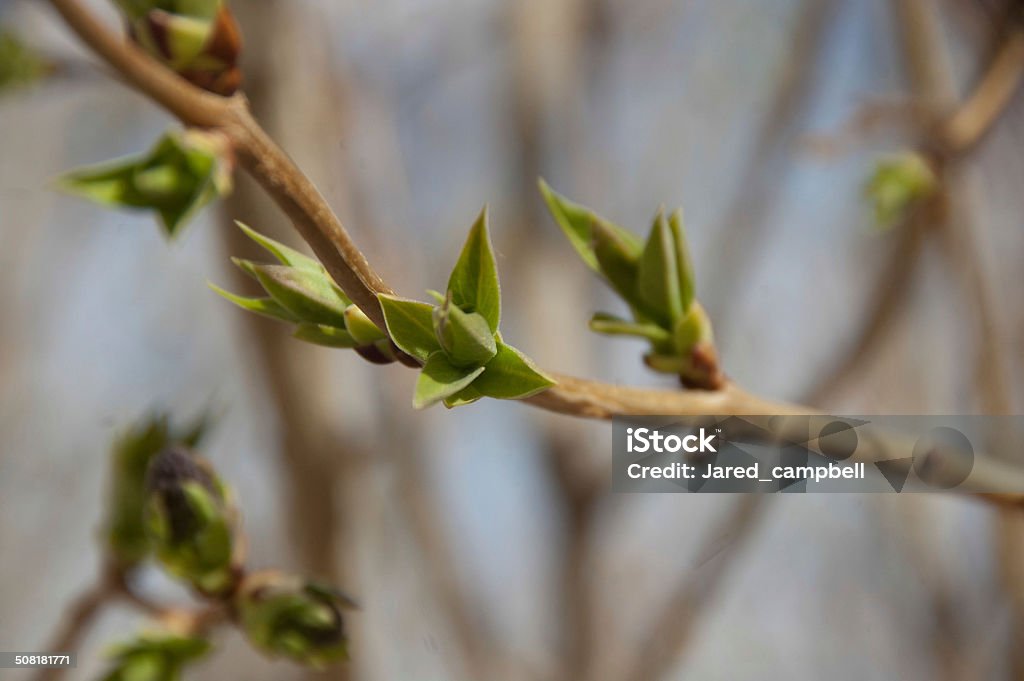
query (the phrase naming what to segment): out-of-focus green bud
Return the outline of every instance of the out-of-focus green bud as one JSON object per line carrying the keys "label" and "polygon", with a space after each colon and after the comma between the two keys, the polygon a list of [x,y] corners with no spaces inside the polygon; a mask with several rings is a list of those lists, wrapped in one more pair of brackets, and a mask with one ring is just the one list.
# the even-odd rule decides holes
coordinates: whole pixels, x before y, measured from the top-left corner
{"label": "out-of-focus green bud", "polygon": [[111,484],[106,534],[110,552],[120,566],[126,568],[136,564],[147,556],[150,546],[144,519],[147,496],[146,475],[150,462],[162,450],[172,444],[196,445],[206,429],[206,417],[183,429],[171,428],[167,415],[157,414],[144,420],[122,433],[113,443],[111,453]]}
{"label": "out-of-focus green bud", "polygon": [[236,22],[224,0],[114,0],[128,20],[129,35],[140,47],[197,86],[222,95],[229,95],[235,92],[241,84],[241,73],[238,64],[241,47],[241,36]]}
{"label": "out-of-focus green bud", "polygon": [[147,508],[147,528],[157,556],[168,572],[190,583],[202,593],[216,595],[228,592],[235,584],[239,571],[233,561],[234,537],[234,511],[226,490],[209,464],[184,447],[168,447],[158,454],[150,464],[147,474],[148,501]]}
{"label": "out-of-focus green bud", "polygon": [[347,638],[341,609],[356,607],[352,600],[337,591],[308,582],[298,577],[274,571],[247,574],[235,597],[235,605],[241,627],[252,644],[269,655],[287,657],[298,663],[317,668],[321,668],[347,657]]}
{"label": "out-of-focus green bud", "polygon": [[890,228],[906,216],[907,212],[914,204],[930,195],[937,188],[937,179],[933,168],[922,155],[912,152],[908,152],[883,159],[876,166],[865,187],[865,196],[872,202],[876,226],[883,229]]}
{"label": "out-of-focus green bud", "polygon": [[103,205],[156,211],[167,237],[173,237],[202,208],[215,198],[230,193],[232,187],[233,157],[227,140],[218,133],[189,130],[167,133],[152,150],[140,157],[134,157],[70,172],[58,179],[58,187],[66,192]]}
{"label": "out-of-focus green bud", "polygon": [[110,650],[111,667],[103,677],[101,681],[178,681],[182,676],[182,671],[185,665],[197,661],[208,653],[212,645],[203,638],[179,635],[163,631],[153,631],[140,634],[133,640],[116,646]]}
{"label": "out-of-focus green bud", "polygon": [[13,32],[4,28],[0,28],[0,93],[34,83],[49,74],[52,70],[52,65],[30,48]]}

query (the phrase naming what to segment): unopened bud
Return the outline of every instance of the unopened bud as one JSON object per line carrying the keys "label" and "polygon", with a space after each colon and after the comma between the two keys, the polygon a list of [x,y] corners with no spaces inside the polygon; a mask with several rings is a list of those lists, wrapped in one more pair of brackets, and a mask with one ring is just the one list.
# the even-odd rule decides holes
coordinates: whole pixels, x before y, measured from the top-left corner
{"label": "unopened bud", "polygon": [[182,676],[182,671],[186,664],[193,662],[207,654],[211,647],[208,641],[202,638],[178,635],[170,632],[160,631],[152,631],[138,635],[134,640],[114,647],[109,654],[112,660],[111,667],[103,677],[103,681],[178,681]]}
{"label": "unopened bud", "polygon": [[248,574],[238,591],[235,600],[241,626],[254,646],[273,656],[283,656],[305,665],[320,668],[347,657],[347,638],[341,608],[355,607],[351,600],[335,590],[308,582],[295,576],[273,571]]}
{"label": "unopened bud", "polygon": [[237,571],[233,563],[233,514],[226,491],[209,465],[184,448],[173,446],[160,453],[150,464],[147,479],[149,498],[147,527],[158,558],[170,573],[189,582],[202,593],[217,594],[228,592],[236,581]]}
{"label": "unopened bud", "polygon": [[233,15],[223,0],[117,0],[128,21],[128,29],[130,38],[151,55],[167,65],[193,84],[220,95],[232,95],[241,85],[241,73],[238,64],[241,47],[241,35]]}

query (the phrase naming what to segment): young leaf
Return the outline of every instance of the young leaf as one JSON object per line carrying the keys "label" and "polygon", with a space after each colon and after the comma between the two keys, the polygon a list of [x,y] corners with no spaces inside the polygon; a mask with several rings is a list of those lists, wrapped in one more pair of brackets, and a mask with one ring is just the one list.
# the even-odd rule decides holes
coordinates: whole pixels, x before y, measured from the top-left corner
{"label": "young leaf", "polygon": [[471,385],[470,385],[459,392],[445,399],[444,402],[445,407],[451,409],[459,406],[463,406],[471,404],[485,397]]}
{"label": "young leaf", "polygon": [[404,352],[420,360],[425,362],[431,354],[441,349],[434,331],[432,317],[433,305],[384,294],[378,294],[390,338]]}
{"label": "young leaf", "polygon": [[635,234],[597,215],[588,208],[572,201],[554,191],[543,179],[538,179],[539,188],[551,214],[587,266],[596,272],[602,273],[597,254],[595,253],[593,227],[594,223],[600,223],[606,232],[614,234],[617,240],[629,251],[639,253],[642,244]]}
{"label": "young leaf", "polygon": [[683,312],[688,312],[695,298],[695,280],[693,267],[683,223],[683,213],[678,209],[670,215],[669,222],[675,248],[675,257],[678,275],[681,304]]}
{"label": "young leaf", "polygon": [[627,243],[603,221],[595,221],[592,226],[594,254],[598,262],[600,272],[616,292],[631,304],[635,295],[639,259],[642,251],[638,245]]}
{"label": "young leaf", "polygon": [[602,313],[597,313],[590,319],[589,326],[593,332],[611,335],[621,335],[634,336],[647,339],[654,343],[668,343],[672,337],[667,331],[656,325],[630,322],[626,320]]}
{"label": "young leaf", "polygon": [[484,372],[484,366],[473,369],[453,366],[443,351],[439,351],[430,355],[425,364],[417,382],[413,403],[414,408],[421,409],[441,401],[462,391]]}
{"label": "young leaf", "polygon": [[659,211],[641,257],[637,278],[636,301],[639,307],[665,328],[670,328],[683,314],[675,252],[670,229],[663,213]]}
{"label": "young leaf", "polygon": [[488,216],[486,206],[471,229],[459,258],[451,274],[448,284],[448,289],[454,303],[464,311],[478,313],[484,317],[493,333],[498,329],[501,311],[500,290],[496,264],[488,229]]}
{"label": "young leaf", "polygon": [[302,253],[257,232],[240,221],[234,221],[238,228],[253,241],[270,253],[282,264],[309,271],[320,272],[324,271],[323,266],[316,260]]}
{"label": "young leaf", "polygon": [[483,316],[477,313],[466,313],[452,303],[450,297],[444,304],[434,309],[433,314],[434,329],[439,342],[453,363],[459,366],[470,366],[475,367],[484,365],[497,353],[494,335]]}
{"label": "young leaf", "polygon": [[315,324],[301,323],[296,329],[293,335],[296,339],[330,348],[356,348],[358,344],[346,330],[334,327]]}
{"label": "young leaf", "polygon": [[272,319],[292,323],[296,323],[300,320],[272,298],[248,298],[231,293],[211,283],[207,283],[209,287],[219,295],[243,309]]}
{"label": "young leaf", "polygon": [[473,383],[472,387],[482,395],[499,399],[521,399],[531,396],[555,385],[555,381],[546,375],[518,350],[508,345],[502,344],[498,347],[496,356],[486,365],[485,370]]}
{"label": "young leaf", "polygon": [[279,265],[255,265],[254,269],[260,282],[269,294],[282,306],[298,318],[305,322],[345,328],[345,318],[344,313],[349,304],[347,299],[330,279],[325,272],[315,272]]}
{"label": "young leaf", "polygon": [[361,345],[369,345],[387,337],[356,305],[350,305],[345,311],[346,328],[354,340]]}

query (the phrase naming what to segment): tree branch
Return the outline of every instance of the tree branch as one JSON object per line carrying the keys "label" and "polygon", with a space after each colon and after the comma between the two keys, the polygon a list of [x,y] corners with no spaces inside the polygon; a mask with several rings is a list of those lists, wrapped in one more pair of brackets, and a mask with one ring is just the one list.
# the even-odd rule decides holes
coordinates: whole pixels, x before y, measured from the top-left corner
{"label": "tree branch", "polygon": [[[216,129],[231,139],[243,167],[261,184],[290,219],[341,288],[381,329],[385,327],[376,294],[391,291],[365,258],[315,186],[251,116],[244,97],[220,98],[197,89],[97,22],[77,0],[49,0],[76,34],[140,91],[149,96],[187,124]],[[616,415],[664,414],[685,416],[715,414],[756,415],[784,415],[815,414],[813,409],[762,399],[728,383],[722,390],[677,392],[624,387],[555,374],[558,385],[526,401],[534,406],[560,413],[589,418],[608,419]],[[1024,504],[1024,472],[996,463],[978,461],[965,485],[976,483],[1001,493],[983,495],[987,500],[1005,504]],[[796,425],[785,419],[764,420],[771,433],[781,436]],[[864,447],[865,458],[880,453]]]}

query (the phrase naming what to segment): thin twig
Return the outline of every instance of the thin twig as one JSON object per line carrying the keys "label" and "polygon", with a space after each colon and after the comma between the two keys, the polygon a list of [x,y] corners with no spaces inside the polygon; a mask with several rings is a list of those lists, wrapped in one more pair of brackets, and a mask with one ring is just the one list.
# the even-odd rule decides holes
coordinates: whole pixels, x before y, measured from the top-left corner
{"label": "thin twig", "polygon": [[[94,624],[101,612],[117,599],[119,592],[118,583],[111,576],[110,572],[104,569],[96,582],[77,597],[69,606],[62,618],[62,624],[45,648],[46,652],[73,652],[78,649],[82,640]],[[47,667],[39,669],[32,681],[58,681],[66,671],[66,667]]]}
{"label": "thin twig", "polygon": [[[284,211],[341,288],[381,329],[385,327],[376,294],[391,291],[374,271],[315,186],[252,118],[243,97],[219,98],[203,93],[172,73],[138,49],[111,33],[75,0],[50,0],[72,29],[142,92],[149,95],[188,124],[216,128],[231,139],[242,163]],[[814,413],[812,409],[758,398],[731,384],[715,392],[698,391],[678,392],[622,387],[555,374],[558,385],[526,401],[534,406],[575,416],[607,419],[617,415],[656,414],[686,415],[717,414],[787,414]],[[1001,492],[982,496],[996,503],[1024,504],[1024,472],[978,460],[967,482],[984,482],[986,487]],[[786,419],[777,419],[766,424],[771,432],[781,435]]]}
{"label": "thin twig", "polygon": [[[921,253],[925,234],[932,225],[948,223],[942,216],[948,196],[947,187],[938,191],[913,209],[906,220],[897,229],[900,233],[878,285],[874,288],[868,310],[850,343],[842,351],[830,370],[809,389],[804,399],[813,404],[820,404],[852,378],[864,359],[879,345],[896,314],[908,297],[913,272]],[[972,150],[992,127],[1005,109],[1024,72],[1024,33],[1015,28],[1009,35],[971,95],[938,126],[932,126],[931,114],[918,115],[921,127],[931,131],[921,146],[940,178],[948,180],[952,171],[950,165]],[[917,93],[914,100],[930,104],[925,110],[934,112],[937,106],[947,106],[953,95],[953,88],[946,75],[947,71],[935,60],[920,55],[932,51],[921,31],[914,29],[906,38],[909,71]],[[918,27],[930,20],[920,3],[900,3],[904,26]],[[984,327],[991,328],[989,307],[978,311],[985,316]],[[968,286],[977,292],[977,283],[967,269]]]}

